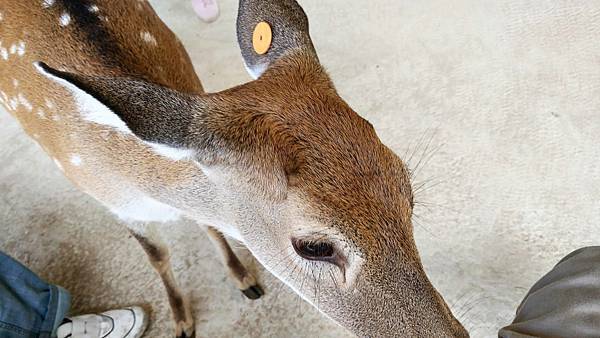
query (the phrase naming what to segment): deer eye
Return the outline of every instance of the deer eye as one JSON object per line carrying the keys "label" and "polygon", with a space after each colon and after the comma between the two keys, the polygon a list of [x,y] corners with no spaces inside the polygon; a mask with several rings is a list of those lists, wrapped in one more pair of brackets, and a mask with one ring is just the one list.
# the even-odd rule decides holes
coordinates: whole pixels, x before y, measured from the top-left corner
{"label": "deer eye", "polygon": [[335,263],[335,251],[334,247],[331,243],[324,241],[316,241],[297,239],[293,239],[292,244],[297,254],[303,258],[308,260],[323,261]]}

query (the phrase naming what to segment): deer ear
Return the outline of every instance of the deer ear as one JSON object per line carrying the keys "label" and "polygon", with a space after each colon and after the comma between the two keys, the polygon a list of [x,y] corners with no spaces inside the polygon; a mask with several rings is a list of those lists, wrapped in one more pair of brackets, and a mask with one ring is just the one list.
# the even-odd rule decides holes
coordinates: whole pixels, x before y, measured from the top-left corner
{"label": "deer ear", "polygon": [[309,24],[306,14],[295,0],[240,0],[237,21],[237,33],[238,41],[246,67],[251,76],[256,79],[274,62],[283,56],[297,51],[301,51],[310,55],[318,62],[317,56],[309,34]]}
{"label": "deer ear", "polygon": [[72,93],[82,118],[91,122],[109,126],[120,132],[133,134],[157,148],[164,147],[183,149],[187,147],[187,138],[193,116],[198,104],[192,97],[166,88],[143,81],[126,78],[89,76],[65,72],[54,69],[43,63],[39,62],[34,65],[40,73]]}

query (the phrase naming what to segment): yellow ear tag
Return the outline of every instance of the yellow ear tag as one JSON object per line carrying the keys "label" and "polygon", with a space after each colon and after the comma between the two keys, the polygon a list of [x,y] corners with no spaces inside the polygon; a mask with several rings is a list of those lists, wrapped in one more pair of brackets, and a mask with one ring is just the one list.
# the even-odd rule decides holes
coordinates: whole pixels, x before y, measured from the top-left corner
{"label": "yellow ear tag", "polygon": [[272,39],[272,31],[270,25],[264,21],[257,24],[254,30],[253,35],[253,46],[256,53],[260,55],[266,54],[271,45]]}

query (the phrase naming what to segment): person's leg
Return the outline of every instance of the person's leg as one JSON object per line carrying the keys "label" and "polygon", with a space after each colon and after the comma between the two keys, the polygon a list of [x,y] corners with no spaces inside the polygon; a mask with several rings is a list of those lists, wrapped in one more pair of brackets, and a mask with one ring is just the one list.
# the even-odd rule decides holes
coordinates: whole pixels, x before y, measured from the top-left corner
{"label": "person's leg", "polygon": [[140,307],[129,307],[96,314],[81,315],[69,318],[65,317],[70,307],[70,294],[61,287],[49,284],[42,280],[30,270],[4,253],[0,252],[0,338],[46,338],[55,337],[66,338],[140,338],[147,325],[147,316]]}
{"label": "person's leg", "polygon": [[0,251],[0,337],[14,338],[29,337],[39,337],[43,338],[52,337],[56,329],[62,322],[70,307],[70,296],[67,291],[57,286],[46,283],[24,266]]}
{"label": "person's leg", "polygon": [[97,314],[78,315],[74,317],[66,318],[63,324],[58,327],[57,334],[57,338],[140,338],[144,332],[147,326],[147,316],[142,308],[135,306],[120,309],[112,310]]}
{"label": "person's leg", "polygon": [[600,336],[600,308],[597,303],[600,298],[600,247],[587,247],[575,251],[565,257],[548,273],[537,282],[529,291],[518,308],[513,322],[499,331],[498,338],[561,337],[596,338]]}

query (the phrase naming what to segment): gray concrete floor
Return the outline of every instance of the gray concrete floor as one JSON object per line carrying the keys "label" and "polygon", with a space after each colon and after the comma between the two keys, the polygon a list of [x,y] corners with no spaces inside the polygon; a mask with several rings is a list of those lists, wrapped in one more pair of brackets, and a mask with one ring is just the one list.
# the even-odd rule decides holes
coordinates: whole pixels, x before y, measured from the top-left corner
{"label": "gray concrete floor", "polygon": [[[400,154],[410,153],[423,138],[437,150],[421,171],[419,180],[431,186],[417,198],[422,201],[415,227],[417,242],[429,276],[475,337],[494,337],[499,327],[509,322],[526,290],[565,254],[579,247],[597,244],[600,237],[600,51],[600,4],[592,1],[563,2],[549,1],[403,1],[301,0],[310,18],[313,39],[321,58],[341,92],[353,108],[373,123],[383,141]],[[8,114],[0,110],[0,246],[47,279],[70,289],[74,296],[73,311],[84,312],[131,304],[145,304],[153,313],[147,337],[168,337],[173,329],[164,290],[137,244],[107,211],[90,198],[77,191]],[[242,247],[238,250],[259,275],[269,294],[257,302],[245,300],[229,282],[205,235],[194,224],[185,222],[162,229],[172,246],[175,273],[192,298],[199,335],[206,337],[341,337],[348,334],[314,310],[253,262]],[[222,17],[210,26],[196,19],[187,0],[153,0],[158,13],[183,40],[207,91],[217,91],[248,80],[235,41],[236,0],[221,0]],[[423,155],[419,151],[410,162],[414,166]]]}

